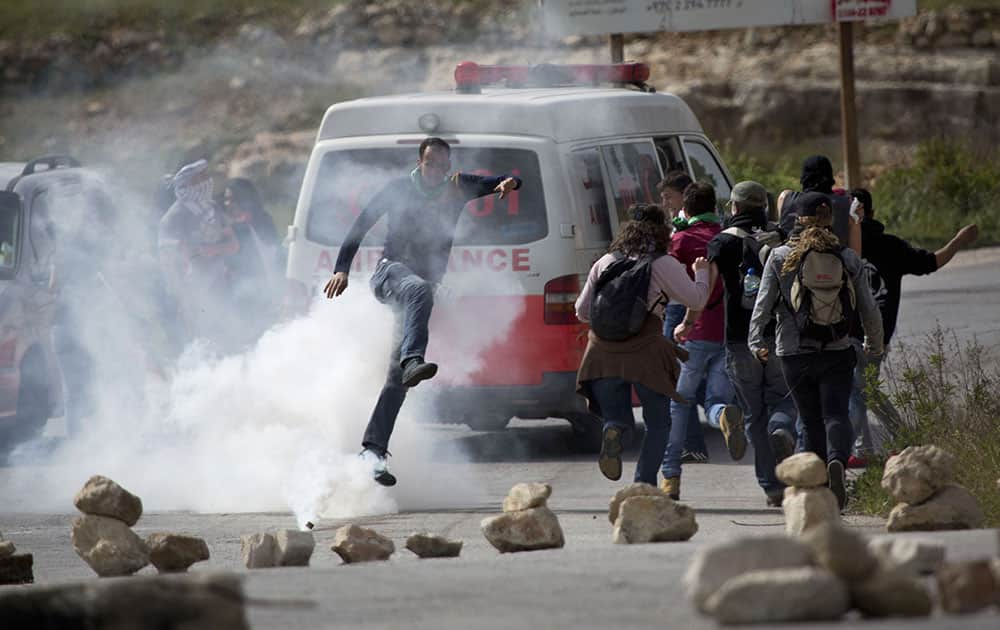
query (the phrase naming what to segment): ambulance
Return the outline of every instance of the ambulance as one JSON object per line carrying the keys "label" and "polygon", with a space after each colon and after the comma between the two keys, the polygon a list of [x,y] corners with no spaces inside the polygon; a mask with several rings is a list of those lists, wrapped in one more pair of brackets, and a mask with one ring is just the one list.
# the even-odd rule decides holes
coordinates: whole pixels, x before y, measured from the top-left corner
{"label": "ambulance", "polygon": [[[604,254],[633,202],[658,203],[657,185],[668,171],[680,169],[715,186],[719,199],[728,199],[732,178],[692,111],[678,96],[657,92],[647,84],[650,69],[645,64],[490,66],[463,61],[455,70],[455,90],[358,99],[333,105],[325,113],[306,171],[293,222],[289,228],[286,306],[303,311],[331,275],[343,238],[367,201],[390,179],[407,175],[416,165],[418,144],[428,136],[439,136],[451,144],[453,170],[483,174],[514,174],[524,182],[521,188],[501,201],[496,195],[468,202],[459,221],[445,283],[460,285],[457,310],[467,322],[489,322],[496,312],[515,312],[503,335],[481,351],[475,371],[449,383],[447,355],[449,332],[435,308],[428,359],[440,363],[435,421],[465,423],[478,430],[503,429],[512,417],[524,419],[564,418],[571,422],[582,445],[596,445],[600,426],[575,391],[575,376],[586,338],[586,327],[576,319],[573,306],[592,263]],[[362,245],[351,273],[354,290],[368,290],[359,279],[371,273],[381,254],[385,225],[376,225]]]}

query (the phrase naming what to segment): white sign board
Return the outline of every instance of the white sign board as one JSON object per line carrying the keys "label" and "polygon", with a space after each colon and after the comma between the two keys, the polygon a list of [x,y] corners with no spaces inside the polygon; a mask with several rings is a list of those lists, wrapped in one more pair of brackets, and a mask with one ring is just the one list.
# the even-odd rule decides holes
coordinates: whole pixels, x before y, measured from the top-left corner
{"label": "white sign board", "polygon": [[826,23],[875,19],[898,19],[916,14],[916,0],[542,0],[546,32],[556,36],[665,31],[693,31],[748,27]]}

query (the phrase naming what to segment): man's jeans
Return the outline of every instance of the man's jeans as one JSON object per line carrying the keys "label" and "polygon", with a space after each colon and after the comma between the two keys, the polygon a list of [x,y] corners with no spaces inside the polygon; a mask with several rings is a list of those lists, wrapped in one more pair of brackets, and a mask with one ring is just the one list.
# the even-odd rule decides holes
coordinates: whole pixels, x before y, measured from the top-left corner
{"label": "man's jeans", "polygon": [[433,285],[415,274],[404,264],[382,260],[376,268],[371,280],[371,287],[377,299],[392,308],[395,316],[394,337],[394,349],[390,359],[388,375],[363,437],[363,446],[381,455],[386,453],[395,422],[406,395],[406,389],[402,384],[402,362],[409,358],[424,357],[428,341],[428,324],[433,306]]}
{"label": "man's jeans", "polygon": [[637,383],[633,384],[616,377],[596,379],[590,382],[591,391],[596,398],[603,414],[604,428],[612,426],[625,430],[634,428],[634,418],[631,401],[631,392],[633,385],[641,403],[646,430],[643,440],[633,481],[656,485],[658,471],[666,447],[671,426],[669,397]]}
{"label": "man's jeans", "polygon": [[775,493],[785,487],[775,476],[776,461],[769,442],[769,435],[777,429],[786,429],[794,438],[796,412],[795,405],[789,394],[781,366],[782,361],[776,356],[773,339],[768,346],[770,353],[768,363],[762,363],[752,355],[746,343],[731,343],[726,345],[726,368],[735,389],[738,403],[743,411],[747,436],[753,448],[754,454],[755,473],[759,484],[766,493]]}
{"label": "man's jeans", "polygon": [[[707,454],[708,450],[706,445],[700,420],[696,407],[692,404],[687,423],[687,429],[683,447],[686,451],[694,453],[703,453]],[[677,302],[669,302],[665,309],[664,324],[664,336],[674,341],[673,332],[677,325],[681,323],[686,315],[687,307]],[[705,404],[706,398],[706,383],[703,382],[694,399],[688,399],[707,408]],[[672,415],[672,418],[677,418],[677,415]]]}
{"label": "man's jeans", "polygon": [[815,352],[782,357],[782,367],[804,427],[803,444],[806,450],[816,453],[824,462],[839,461],[845,464],[850,454],[853,437],[849,416],[849,405],[856,359],[853,347],[841,350]]}
{"label": "man's jeans", "polygon": [[709,423],[717,427],[722,410],[733,400],[734,392],[730,379],[726,372],[726,353],[724,344],[707,341],[690,340],[682,344],[689,354],[689,359],[681,364],[681,371],[677,384],[677,393],[688,402],[670,401],[670,416],[678,420],[672,423],[667,447],[663,457],[662,472],[664,477],[680,477],[682,449],[686,446],[686,436],[691,416],[699,423],[695,401],[699,391],[704,385],[705,397],[704,406]]}

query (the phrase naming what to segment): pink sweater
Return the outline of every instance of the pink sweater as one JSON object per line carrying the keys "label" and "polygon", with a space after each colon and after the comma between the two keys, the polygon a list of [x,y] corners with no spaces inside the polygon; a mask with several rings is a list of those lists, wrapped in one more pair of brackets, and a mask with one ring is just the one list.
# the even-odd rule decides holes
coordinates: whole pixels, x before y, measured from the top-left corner
{"label": "pink sweater", "polygon": [[[694,310],[700,310],[706,305],[709,287],[709,275],[707,270],[697,271],[693,282],[683,265],[673,256],[665,255],[653,261],[647,304],[653,304],[663,291],[671,301],[678,302]],[[616,258],[609,253],[597,260],[591,268],[585,285],[575,304],[576,316],[581,322],[589,323],[589,313],[594,291],[594,286],[599,276]],[[662,319],[664,305],[660,304],[653,312]]]}

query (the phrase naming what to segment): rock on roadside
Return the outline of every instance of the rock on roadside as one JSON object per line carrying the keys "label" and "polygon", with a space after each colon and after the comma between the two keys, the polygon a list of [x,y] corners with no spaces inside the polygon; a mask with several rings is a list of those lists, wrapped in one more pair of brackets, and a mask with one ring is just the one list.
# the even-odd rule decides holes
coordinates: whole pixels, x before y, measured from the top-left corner
{"label": "rock on roadside", "polygon": [[528,551],[564,547],[564,536],[556,515],[546,506],[515,512],[505,513],[497,516],[485,518],[481,522],[482,533],[491,544],[502,553]]}
{"label": "rock on roadside", "polygon": [[837,577],[825,570],[811,567],[785,569],[757,570],[730,579],[706,601],[707,612],[722,624],[791,622],[796,621],[825,621],[840,619],[849,610],[850,600],[847,588]]}
{"label": "rock on roadside", "polygon": [[665,496],[632,496],[620,503],[618,517],[615,522],[612,537],[613,542],[617,544],[633,544],[657,542],[684,541],[690,539],[698,530],[694,511],[689,506],[676,502]]}
{"label": "rock on roadside", "polygon": [[393,541],[372,530],[351,524],[341,527],[336,531],[334,541],[331,549],[339,555],[345,563],[355,563],[386,560],[396,551]]}
{"label": "rock on roadside", "polygon": [[899,503],[890,512],[886,527],[889,532],[913,531],[933,531],[981,528],[986,519],[976,500],[966,488],[956,484],[947,484],[930,499],[918,504]]}
{"label": "rock on roadside", "polygon": [[889,458],[886,463],[881,483],[882,487],[899,503],[917,504],[924,501],[953,479],[954,457],[945,451],[933,445],[907,447],[897,455]]}
{"label": "rock on roadside", "polygon": [[146,538],[146,544],[149,550],[150,561],[160,573],[186,572],[192,564],[210,559],[210,553],[206,542],[202,538],[168,533],[153,533]]}
{"label": "rock on roadside", "polygon": [[[33,571],[33,554],[15,554],[0,559],[0,585],[8,585],[29,584],[34,582]],[[1,622],[0,627],[6,627]],[[0,620],[2,620],[2,615],[0,615]]]}
{"label": "rock on roadside", "polygon": [[406,548],[421,558],[436,558],[457,557],[460,555],[463,545],[463,541],[453,541],[441,536],[434,535],[426,533],[413,533],[407,540],[405,544]]}
{"label": "rock on roadside", "polygon": [[927,588],[919,581],[910,576],[892,571],[879,571],[867,580],[851,584],[849,588],[853,605],[866,617],[924,617],[930,615],[933,609],[933,602]]}
{"label": "rock on roadside", "polygon": [[73,519],[72,526],[72,542],[75,552],[101,577],[130,575],[146,566],[149,562],[149,551],[144,541],[140,538],[122,521],[114,518],[87,514]]}
{"label": "rock on roadside", "polygon": [[1000,587],[993,573],[990,561],[982,560],[970,562],[947,565],[937,571],[936,580],[941,606],[946,612],[957,614],[965,614],[978,611],[997,603]]}
{"label": "rock on roadside", "polygon": [[868,542],[864,536],[835,522],[819,524],[805,531],[801,536],[801,541],[809,547],[817,564],[849,583],[862,581],[870,577],[878,567],[878,559],[869,549]]}
{"label": "rock on roadside", "polygon": [[142,503],[139,497],[129,492],[112,480],[100,475],[95,475],[90,478],[76,495],[74,499],[74,505],[85,514],[99,515],[117,519],[129,526],[134,526],[142,514]]}
{"label": "rock on roadside", "polygon": [[700,549],[695,554],[682,580],[688,596],[699,610],[706,613],[705,602],[730,579],[755,570],[796,568],[810,566],[812,562],[810,549],[798,540],[784,536],[764,536],[742,538]]}

